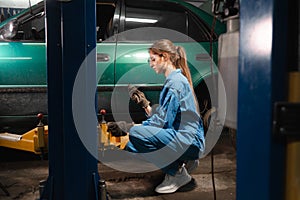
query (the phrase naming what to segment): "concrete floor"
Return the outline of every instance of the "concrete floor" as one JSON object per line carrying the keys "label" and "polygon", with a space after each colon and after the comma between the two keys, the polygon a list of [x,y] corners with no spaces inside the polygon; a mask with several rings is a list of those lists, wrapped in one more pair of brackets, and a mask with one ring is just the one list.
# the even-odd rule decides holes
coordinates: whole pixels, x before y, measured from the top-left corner
{"label": "concrete floor", "polygon": [[[157,171],[141,174],[132,174],[117,171],[101,164],[98,165],[101,178],[106,179],[107,189],[112,199],[127,200],[164,200],[168,199],[177,200],[197,200],[195,199],[213,200],[214,196],[212,180],[211,159],[211,154],[200,160],[200,165],[192,174],[193,179],[191,183],[182,188],[177,193],[163,195],[159,195],[154,192],[154,188],[162,181],[164,176],[161,171]],[[38,185],[40,181],[46,179],[48,175],[48,160],[41,161],[37,156],[30,155],[26,153],[2,148],[0,151],[1,155],[0,164],[0,182],[11,196],[7,196],[4,191],[0,189],[0,199],[3,200],[33,200],[38,199],[39,195]],[[223,133],[214,149],[214,179],[216,191],[216,199],[225,200],[235,200],[236,186],[236,152],[231,139],[227,133]]]}

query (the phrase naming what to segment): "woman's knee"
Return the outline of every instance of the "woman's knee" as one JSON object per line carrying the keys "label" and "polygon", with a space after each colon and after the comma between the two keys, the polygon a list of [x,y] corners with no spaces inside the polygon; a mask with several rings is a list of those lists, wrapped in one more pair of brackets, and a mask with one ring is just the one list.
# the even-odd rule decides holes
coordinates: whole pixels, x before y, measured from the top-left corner
{"label": "woman's knee", "polygon": [[155,133],[153,129],[153,127],[140,125],[141,126],[135,126],[130,129],[129,134],[131,136],[136,138],[143,139],[152,137]]}
{"label": "woman's knee", "polygon": [[140,126],[133,126],[130,130],[129,132],[129,136],[136,137],[138,137],[140,134],[139,135],[140,131]]}

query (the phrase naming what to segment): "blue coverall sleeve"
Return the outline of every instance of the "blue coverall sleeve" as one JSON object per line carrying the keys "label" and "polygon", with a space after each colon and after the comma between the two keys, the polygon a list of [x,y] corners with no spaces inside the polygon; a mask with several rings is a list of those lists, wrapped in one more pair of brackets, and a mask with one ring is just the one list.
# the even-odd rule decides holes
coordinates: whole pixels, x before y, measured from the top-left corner
{"label": "blue coverall sleeve", "polygon": [[173,128],[173,124],[176,119],[177,114],[180,113],[180,105],[179,101],[178,94],[175,89],[169,88],[162,94],[163,98],[161,98],[161,102],[156,111],[150,118],[143,122],[143,125],[148,125],[165,128]]}

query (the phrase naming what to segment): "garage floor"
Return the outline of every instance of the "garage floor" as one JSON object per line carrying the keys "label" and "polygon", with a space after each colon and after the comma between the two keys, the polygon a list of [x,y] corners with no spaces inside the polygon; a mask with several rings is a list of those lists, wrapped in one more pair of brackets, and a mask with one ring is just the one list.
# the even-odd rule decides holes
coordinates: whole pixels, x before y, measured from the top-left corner
{"label": "garage floor", "polygon": [[[214,194],[211,169],[211,154],[200,160],[200,165],[192,174],[193,180],[179,191],[173,194],[159,195],[154,192],[154,188],[161,182],[164,176],[160,171],[151,172],[142,174],[133,174],[116,171],[99,163],[99,173],[102,179],[106,179],[107,189],[112,199],[129,200],[166,200],[164,199],[180,200],[184,199],[189,200],[200,200],[198,199],[210,200],[214,200]],[[0,184],[2,184],[0,190],[0,200],[34,200],[39,198],[39,181],[46,179],[48,175],[48,160],[40,160],[37,156],[23,152],[1,148],[0,151]],[[231,139],[228,133],[224,131],[214,149],[213,166],[214,164],[214,178],[216,193],[216,200],[235,200],[236,184],[236,152]],[[6,193],[10,195],[8,197]]]}

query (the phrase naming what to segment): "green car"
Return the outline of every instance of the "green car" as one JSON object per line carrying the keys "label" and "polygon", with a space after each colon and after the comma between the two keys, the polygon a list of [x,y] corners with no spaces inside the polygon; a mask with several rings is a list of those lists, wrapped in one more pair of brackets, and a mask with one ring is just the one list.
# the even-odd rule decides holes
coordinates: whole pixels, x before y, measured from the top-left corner
{"label": "green car", "polygon": [[[107,113],[106,120],[121,120],[130,113],[131,119],[137,123],[145,119],[144,111],[128,99],[127,88],[128,84],[135,85],[144,92],[153,105],[158,102],[159,93],[164,82],[164,77],[156,74],[148,65],[148,49],[154,41],[163,38],[167,38],[186,49],[188,62],[192,75],[195,91],[198,98],[201,112],[210,108],[210,95],[207,86],[216,72],[218,36],[226,30],[226,26],[204,11],[186,2],[179,0],[117,0],[115,1],[100,1],[96,3],[97,39],[97,47],[98,109],[106,109]],[[46,117],[44,122],[47,123],[47,88],[45,30],[45,16],[44,3],[43,1],[0,23],[0,132],[22,133],[35,127],[37,123],[36,114],[43,113]]]}

